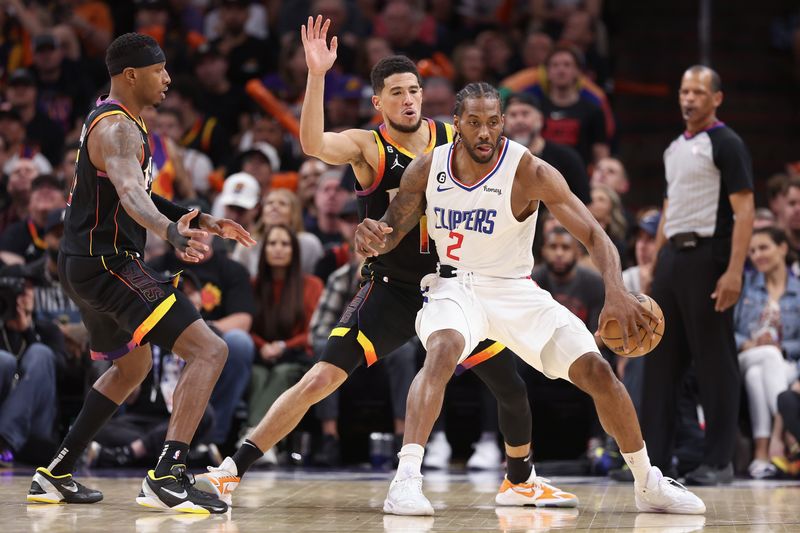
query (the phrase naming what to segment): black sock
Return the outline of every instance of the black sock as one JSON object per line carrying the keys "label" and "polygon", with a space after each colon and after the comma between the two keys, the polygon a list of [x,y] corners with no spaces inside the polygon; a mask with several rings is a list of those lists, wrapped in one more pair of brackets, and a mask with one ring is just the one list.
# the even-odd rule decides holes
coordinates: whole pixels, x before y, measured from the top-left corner
{"label": "black sock", "polygon": [[531,455],[529,454],[523,458],[515,458],[507,455],[507,477],[510,482],[514,484],[522,483],[527,481],[532,471],[532,464]]}
{"label": "black sock", "polygon": [[259,449],[257,445],[248,439],[246,439],[242,445],[234,454],[232,458],[237,468],[237,475],[241,478],[244,474],[252,465],[256,461],[265,454]]}
{"label": "black sock", "polygon": [[165,441],[165,444],[155,469],[155,477],[157,478],[170,475],[172,466],[179,464],[186,465],[189,448],[189,444],[178,441]]}
{"label": "black sock", "polygon": [[58,476],[71,473],[75,469],[75,464],[89,443],[116,411],[119,406],[94,388],[89,391],[82,408],[75,422],[69,431],[48,469],[53,475]]}

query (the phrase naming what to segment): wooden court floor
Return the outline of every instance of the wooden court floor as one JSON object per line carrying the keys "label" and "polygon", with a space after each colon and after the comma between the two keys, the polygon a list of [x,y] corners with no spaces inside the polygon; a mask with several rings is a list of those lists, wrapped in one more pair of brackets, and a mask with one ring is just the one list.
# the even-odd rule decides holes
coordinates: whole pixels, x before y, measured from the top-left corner
{"label": "wooden court floor", "polygon": [[30,532],[53,533],[65,532],[208,533],[238,533],[264,531],[304,532],[378,532],[401,533],[450,532],[533,532],[563,530],[582,531],[630,531],[642,533],[678,533],[694,531],[744,532],[800,532],[800,482],[740,481],[729,487],[696,490],[706,503],[709,512],[704,516],[665,515],[636,513],[632,485],[616,483],[599,478],[554,477],[553,482],[561,488],[576,493],[582,501],[577,509],[495,508],[493,498],[502,474],[495,472],[478,474],[454,473],[428,473],[425,479],[425,489],[436,510],[436,517],[399,517],[382,515],[381,507],[391,475],[387,473],[320,472],[292,471],[250,473],[235,494],[235,507],[227,515],[207,517],[166,513],[140,507],[134,503],[142,477],[78,477],[81,481],[104,492],[105,500],[95,505],[27,505],[24,498],[31,478],[19,471],[0,473],[0,533]]}

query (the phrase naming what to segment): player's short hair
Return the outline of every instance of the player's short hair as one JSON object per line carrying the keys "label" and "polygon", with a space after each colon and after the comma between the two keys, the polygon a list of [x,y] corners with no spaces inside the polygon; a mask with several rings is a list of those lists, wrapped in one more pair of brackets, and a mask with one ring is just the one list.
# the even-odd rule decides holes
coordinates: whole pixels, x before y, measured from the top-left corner
{"label": "player's short hair", "polygon": [[722,90],[721,79],[718,73],[713,69],[705,65],[693,65],[686,70],[687,74],[689,72],[696,74],[709,73],[711,77],[711,81],[710,88],[712,92],[716,93]]}
{"label": "player's short hair", "polygon": [[454,115],[459,116],[463,113],[464,107],[464,102],[468,99],[487,98],[496,100],[501,104],[501,97],[499,91],[494,87],[488,83],[484,82],[473,82],[468,84],[456,94],[455,102]]}
{"label": "player's short hair", "polygon": [[106,52],[105,62],[110,75],[115,76],[121,73],[124,69],[129,67],[138,68],[158,63],[164,60],[164,54],[156,40],[151,36],[140,33],[126,33],[116,38],[109,46]]}
{"label": "player's short hair", "polygon": [[417,78],[417,82],[421,87],[421,81],[419,73],[415,63],[407,57],[402,55],[393,55],[382,59],[375,64],[371,71],[370,78],[374,94],[379,94],[385,86],[385,79],[392,75],[403,73],[411,73]]}

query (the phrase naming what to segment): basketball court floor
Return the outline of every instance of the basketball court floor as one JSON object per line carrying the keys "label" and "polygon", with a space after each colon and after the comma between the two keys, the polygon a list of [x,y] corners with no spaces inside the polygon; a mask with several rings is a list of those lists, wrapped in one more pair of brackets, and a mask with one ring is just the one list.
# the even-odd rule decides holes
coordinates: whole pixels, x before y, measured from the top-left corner
{"label": "basketball court floor", "polygon": [[558,477],[552,480],[560,488],[576,493],[581,501],[576,509],[496,508],[492,499],[502,476],[500,472],[481,473],[443,472],[425,474],[425,489],[436,510],[436,517],[401,517],[385,515],[380,511],[392,473],[378,472],[284,470],[250,473],[235,494],[234,508],[227,515],[203,516],[174,514],[139,507],[134,501],[141,483],[143,471],[109,471],[103,476],[78,478],[83,482],[104,492],[105,499],[96,505],[28,505],[24,499],[30,482],[29,470],[0,471],[0,533],[32,532],[53,533],[67,532],[206,533],[236,533],[268,531],[297,533],[314,532],[458,532],[623,531],[647,533],[678,533],[694,531],[744,532],[800,532],[800,482],[739,481],[728,487],[700,489],[696,492],[705,500],[708,510],[706,516],[645,514],[636,512],[632,486],[598,478]]}

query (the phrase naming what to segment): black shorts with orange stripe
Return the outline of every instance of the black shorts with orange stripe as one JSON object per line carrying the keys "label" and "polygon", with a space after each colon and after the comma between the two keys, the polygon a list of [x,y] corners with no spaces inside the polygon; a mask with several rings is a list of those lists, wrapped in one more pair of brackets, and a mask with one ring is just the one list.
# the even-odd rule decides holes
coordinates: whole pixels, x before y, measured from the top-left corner
{"label": "black shorts with orange stripe", "polygon": [[136,347],[151,342],[169,350],[183,331],[201,316],[185,295],[174,286],[173,278],[166,278],[148,268],[136,254],[124,252],[114,256],[91,257],[59,255],[58,267],[60,280],[66,293],[78,306],[84,323],[88,331],[91,357],[97,360],[112,360],[120,358]]}
{"label": "black shorts with orange stripe", "polygon": [[[372,365],[380,358],[386,356],[416,336],[415,325],[416,316],[423,303],[422,294],[418,287],[403,282],[385,281],[377,276],[366,281],[346,308],[338,322],[333,329],[320,359],[336,366],[350,374],[362,364]],[[514,355],[501,344],[491,340],[485,340],[479,344],[473,352],[455,372],[459,374],[505,351],[508,358]]]}

